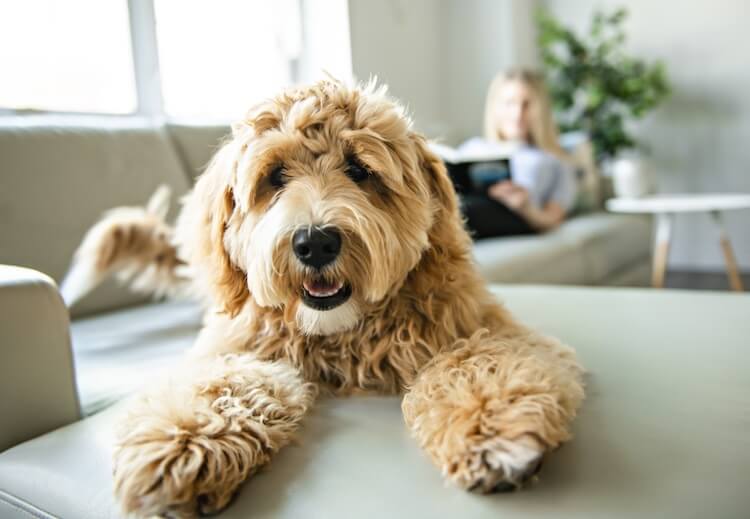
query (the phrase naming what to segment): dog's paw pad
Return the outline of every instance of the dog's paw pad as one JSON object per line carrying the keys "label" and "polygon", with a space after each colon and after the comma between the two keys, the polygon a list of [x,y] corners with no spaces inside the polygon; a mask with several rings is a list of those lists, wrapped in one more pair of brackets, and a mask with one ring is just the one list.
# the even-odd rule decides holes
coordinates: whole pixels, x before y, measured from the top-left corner
{"label": "dog's paw pad", "polygon": [[536,441],[513,441],[498,437],[485,441],[473,447],[468,456],[453,466],[455,472],[451,477],[456,483],[470,491],[480,493],[497,493],[510,492],[518,489],[531,480],[541,469],[544,453]]}

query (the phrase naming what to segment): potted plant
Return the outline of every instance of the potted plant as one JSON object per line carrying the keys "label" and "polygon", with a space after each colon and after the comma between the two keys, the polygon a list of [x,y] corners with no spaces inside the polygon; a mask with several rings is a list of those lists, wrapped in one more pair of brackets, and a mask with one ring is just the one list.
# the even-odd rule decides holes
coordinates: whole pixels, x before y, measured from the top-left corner
{"label": "potted plant", "polygon": [[605,172],[612,175],[616,196],[641,196],[649,192],[651,187],[643,159],[639,156],[627,156],[624,152],[635,148],[644,149],[627,127],[627,122],[641,118],[662,102],[670,93],[664,65],[660,62],[650,62],[630,56],[624,51],[625,35],[623,24],[627,16],[627,9],[619,8],[608,14],[601,11],[595,11],[586,37],[579,36],[543,10],[537,13],[538,41],[555,113],[562,131],[584,131],[591,139],[597,161]]}

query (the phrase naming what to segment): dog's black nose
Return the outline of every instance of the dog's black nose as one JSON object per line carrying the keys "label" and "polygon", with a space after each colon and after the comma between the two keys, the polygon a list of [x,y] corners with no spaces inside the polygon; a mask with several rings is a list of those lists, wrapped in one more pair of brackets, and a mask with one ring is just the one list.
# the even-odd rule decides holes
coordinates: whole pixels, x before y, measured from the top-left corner
{"label": "dog's black nose", "polygon": [[300,261],[306,265],[319,269],[335,260],[341,249],[342,240],[340,234],[337,229],[330,227],[321,228],[315,227],[308,227],[297,230],[293,236],[293,249],[295,254]]}

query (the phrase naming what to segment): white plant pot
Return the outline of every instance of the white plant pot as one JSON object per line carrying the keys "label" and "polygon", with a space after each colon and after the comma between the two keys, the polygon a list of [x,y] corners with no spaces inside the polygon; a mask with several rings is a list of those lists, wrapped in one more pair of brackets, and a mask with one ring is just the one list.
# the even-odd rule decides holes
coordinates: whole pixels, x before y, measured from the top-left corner
{"label": "white plant pot", "polygon": [[612,176],[614,193],[616,197],[627,198],[638,198],[650,194],[653,190],[653,181],[651,172],[646,162],[640,157],[620,157],[613,160],[608,168]]}

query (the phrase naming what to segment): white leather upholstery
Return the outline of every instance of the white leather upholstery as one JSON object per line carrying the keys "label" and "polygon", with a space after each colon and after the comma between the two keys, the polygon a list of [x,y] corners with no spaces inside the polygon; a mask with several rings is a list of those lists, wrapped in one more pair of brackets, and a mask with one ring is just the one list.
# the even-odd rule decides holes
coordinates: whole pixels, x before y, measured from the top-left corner
{"label": "white leather upholstery", "polygon": [[163,302],[120,310],[74,321],[71,330],[78,391],[83,415],[89,415],[99,411],[139,389],[171,365],[193,343],[200,328],[202,313],[200,305],[190,302]]}
{"label": "white leather upholstery", "polygon": [[78,419],[79,413],[71,355],[68,314],[53,282],[49,277],[30,269],[0,265],[0,424],[0,451]]}
{"label": "white leather upholstery", "polygon": [[[405,431],[397,398],[357,398],[321,401],[299,435],[299,443],[285,448],[267,467],[248,482],[221,517],[232,518],[454,518],[579,519],[622,518],[745,518],[750,504],[750,450],[748,444],[750,397],[750,320],[750,298],[745,295],[626,289],[502,286],[494,290],[520,318],[536,328],[558,336],[576,348],[587,371],[587,398],[574,427],[574,439],[547,458],[538,483],[523,493],[477,496],[444,485],[440,476]],[[65,519],[120,518],[111,498],[111,430],[122,404],[0,454],[0,518],[56,516]]]}

